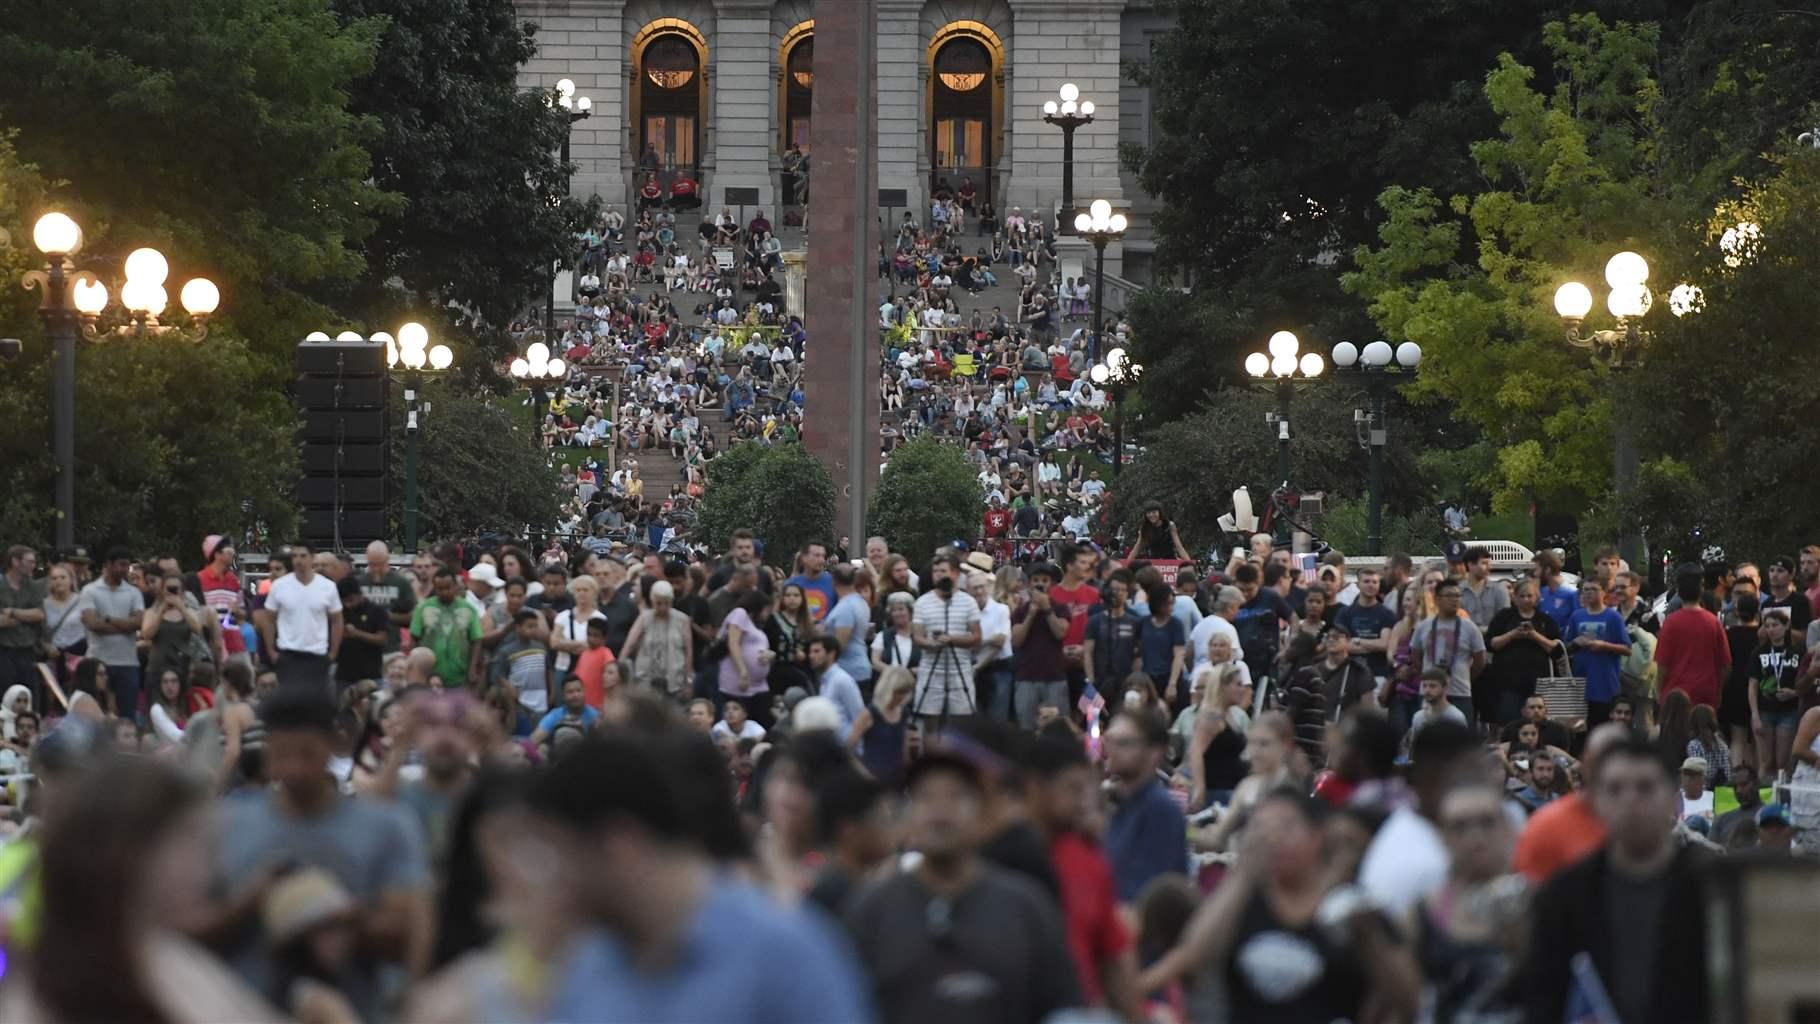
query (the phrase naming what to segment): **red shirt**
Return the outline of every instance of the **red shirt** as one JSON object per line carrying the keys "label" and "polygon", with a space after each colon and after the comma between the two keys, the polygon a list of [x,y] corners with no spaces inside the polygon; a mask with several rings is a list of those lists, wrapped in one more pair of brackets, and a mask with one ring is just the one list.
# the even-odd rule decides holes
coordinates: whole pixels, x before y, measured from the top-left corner
{"label": "red shirt", "polygon": [[985,536],[995,538],[1004,534],[1008,529],[1011,517],[1007,510],[1000,508],[986,510],[984,517],[984,528]]}
{"label": "red shirt", "polygon": [[673,183],[671,191],[673,196],[693,196],[696,191],[696,184],[692,179],[685,177],[680,177]]}
{"label": "red shirt", "polygon": [[1661,690],[1662,695],[1677,690],[1686,692],[1694,704],[1718,708],[1722,686],[1731,666],[1730,649],[1725,630],[1717,616],[1699,606],[1685,606],[1666,617],[1660,630],[1655,659],[1665,677]]}
{"label": "red shirt", "polygon": [[1087,1003],[1094,1006],[1104,1001],[1099,968],[1132,947],[1133,939],[1117,911],[1117,889],[1109,861],[1093,843],[1072,831],[1052,840],[1050,851],[1060,886],[1068,943]]}
{"label": "red shirt", "polygon": [[1093,608],[1102,603],[1100,590],[1089,580],[1074,588],[1068,588],[1058,583],[1051,586],[1048,592],[1056,609],[1066,613],[1070,618],[1070,625],[1063,640],[1064,646],[1083,645],[1089,615]]}

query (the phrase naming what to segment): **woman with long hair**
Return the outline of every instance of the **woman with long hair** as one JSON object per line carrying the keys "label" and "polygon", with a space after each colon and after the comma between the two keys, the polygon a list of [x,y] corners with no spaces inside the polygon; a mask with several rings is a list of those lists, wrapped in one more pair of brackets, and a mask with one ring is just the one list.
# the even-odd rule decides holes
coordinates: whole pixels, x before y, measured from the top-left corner
{"label": "woman with long hair", "polygon": [[1206,665],[1196,672],[1196,681],[1201,687],[1201,700],[1195,719],[1193,736],[1184,760],[1192,779],[1189,808],[1199,809],[1210,803],[1226,804],[1232,801],[1234,792],[1247,773],[1245,757],[1250,720],[1245,708],[1245,680],[1242,663],[1223,662]]}
{"label": "woman with long hair", "polygon": [[892,594],[906,593],[913,603],[917,596],[911,582],[911,570],[906,560],[899,554],[889,554],[883,564],[873,607],[873,623],[875,630],[883,630],[889,621],[888,604]]}
{"label": "woman with long hair", "polygon": [[908,701],[915,689],[915,677],[909,670],[900,666],[891,666],[878,679],[873,700],[855,720],[846,739],[847,747],[859,749],[861,763],[880,785],[893,792],[900,786],[908,759],[909,722]]}
{"label": "woman with long hair", "polygon": [[42,832],[39,857],[40,931],[18,974],[0,989],[0,1020],[85,1022],[276,1021],[281,1016],[221,966],[219,961],[183,936],[184,928],[203,925],[212,903],[209,895],[212,831],[206,791],[177,769],[154,759],[110,759],[91,765],[66,782]]}
{"label": "woman with long hair", "polygon": [[1693,734],[1692,716],[1693,706],[1691,699],[1684,690],[1672,690],[1663,697],[1658,716],[1657,742],[1665,759],[1677,764],[1687,757],[1687,745]]}
{"label": "woman with long hair", "polygon": [[257,750],[263,756],[264,730],[253,703],[253,674],[250,665],[241,660],[234,660],[223,666],[220,676],[220,687],[216,695],[215,707],[223,739],[223,757],[217,773],[222,789],[231,789],[241,778],[242,757],[250,750]]}
{"label": "woman with long hair", "polygon": [[160,675],[158,682],[147,697],[148,713],[153,730],[163,742],[173,744],[181,743],[190,711],[188,685],[175,667],[166,667]]}
{"label": "woman with long hair", "polygon": [[1763,611],[1763,638],[1755,650],[1752,665],[1752,686],[1747,694],[1757,746],[1759,777],[1766,780],[1775,778],[1778,771],[1794,768],[1791,755],[1801,715],[1795,681],[1801,656],[1801,641],[1792,636],[1787,608],[1770,608]]}
{"label": "woman with long hair", "polygon": [[1380,704],[1387,709],[1388,716],[1399,737],[1406,733],[1415,712],[1421,705],[1419,672],[1411,646],[1414,629],[1426,615],[1422,584],[1412,580],[1401,593],[1401,616],[1391,630],[1386,645],[1392,672],[1379,695]]}
{"label": "woman with long hair", "polygon": [[1146,503],[1138,525],[1136,538],[1126,559],[1172,560],[1193,561],[1180,538],[1176,525],[1164,515],[1160,503],[1153,501]]}
{"label": "woman with long hair", "polygon": [[1702,704],[1694,707],[1690,715],[1691,731],[1684,750],[1685,757],[1699,758],[1707,762],[1707,788],[1728,784],[1731,771],[1731,751],[1721,733],[1716,714],[1710,706]]}
{"label": "woman with long hair", "polygon": [[1219,852],[1231,848],[1236,834],[1244,828],[1250,809],[1267,793],[1279,787],[1292,784],[1298,775],[1294,765],[1297,750],[1292,719],[1282,712],[1270,711],[1258,717],[1246,734],[1246,750],[1250,771],[1235,787],[1227,808],[1209,832],[1193,839],[1197,847]]}

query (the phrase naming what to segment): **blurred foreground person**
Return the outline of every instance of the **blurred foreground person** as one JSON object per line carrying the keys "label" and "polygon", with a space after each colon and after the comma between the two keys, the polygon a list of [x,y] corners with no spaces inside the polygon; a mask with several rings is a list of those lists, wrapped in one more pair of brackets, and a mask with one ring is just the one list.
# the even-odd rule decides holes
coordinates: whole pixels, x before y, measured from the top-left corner
{"label": "blurred foreground person", "polygon": [[698,794],[676,778],[699,770],[679,740],[611,727],[567,747],[531,787],[532,835],[552,854],[550,870],[537,872],[540,879],[568,879],[567,899],[579,902],[590,925],[554,963],[560,966],[545,981],[549,997],[545,1019],[595,1022],[712,1021],[722,1024],[779,1021],[837,1024],[872,1020],[857,967],[832,926],[813,914],[780,906],[762,890],[725,872],[712,860],[699,824]]}
{"label": "blurred foreground person", "polygon": [[980,856],[984,786],[979,767],[970,759],[940,747],[914,762],[908,773],[910,839],[921,856],[915,867],[866,888],[850,901],[845,918],[870,976],[882,1019],[893,1024],[1037,1024],[1059,1010],[1080,1006],[1082,1000],[1062,918],[1052,898],[1030,880],[989,863]]}
{"label": "blurred foreground person", "polygon": [[[104,760],[70,783],[43,832],[43,922],[33,949],[0,989],[0,1019],[12,1024],[51,1022],[231,1021],[238,1023],[284,1019],[205,951],[180,934],[207,916],[212,810],[206,788],[157,760]],[[327,988],[298,989],[300,1017],[325,1023],[352,1021],[352,1011]]]}
{"label": "blurred foreground person", "polygon": [[1607,834],[1601,849],[1555,875],[1536,897],[1527,977],[1527,1020],[1534,1024],[1555,1024],[1571,1013],[1575,1019],[1613,1020],[1628,1024],[1692,1024],[1709,1021],[1707,945],[1701,866],[1707,854],[1676,842],[1677,793],[1673,774],[1650,741],[1628,736],[1610,742],[1601,753],[1589,796]]}

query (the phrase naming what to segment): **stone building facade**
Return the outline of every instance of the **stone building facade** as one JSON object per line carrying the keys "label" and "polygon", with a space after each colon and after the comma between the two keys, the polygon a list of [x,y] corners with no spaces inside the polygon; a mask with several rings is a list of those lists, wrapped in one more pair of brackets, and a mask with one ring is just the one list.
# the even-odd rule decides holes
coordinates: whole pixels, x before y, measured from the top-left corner
{"label": "stone building facade", "polygon": [[[1042,105],[1070,81],[1096,106],[1095,120],[1075,134],[1076,204],[1103,198],[1131,214],[1132,226],[1122,252],[1109,253],[1128,276],[1144,276],[1149,246],[1145,201],[1118,160],[1118,144],[1148,139],[1151,97],[1121,75],[1121,62],[1147,60],[1152,39],[1170,28],[1151,0],[877,0],[878,186],[903,191],[925,219],[927,197],[941,179],[957,187],[966,176],[1003,211],[1051,209],[1060,201],[1062,132],[1042,120]],[[575,190],[623,204],[632,193],[641,162],[693,172],[710,207],[724,206],[727,188],[756,189],[760,207],[775,208],[784,190],[783,156],[793,142],[806,150],[813,87],[814,24],[811,0],[519,0],[520,17],[538,26],[539,53],[522,74],[526,87],[550,87],[567,76],[592,103],[592,117],[575,124],[571,138]]]}

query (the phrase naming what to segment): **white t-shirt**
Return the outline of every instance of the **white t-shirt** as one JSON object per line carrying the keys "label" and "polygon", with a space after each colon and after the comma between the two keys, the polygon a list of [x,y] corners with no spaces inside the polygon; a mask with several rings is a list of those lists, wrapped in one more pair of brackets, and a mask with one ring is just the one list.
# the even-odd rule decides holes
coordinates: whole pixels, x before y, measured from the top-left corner
{"label": "white t-shirt", "polygon": [[342,607],[336,585],[323,575],[314,575],[307,585],[299,581],[295,573],[290,573],[273,582],[265,601],[265,609],[276,614],[276,642],[279,650],[318,655],[327,655],[329,646],[329,616],[341,613]]}
{"label": "white t-shirt", "polygon": [[554,650],[554,640],[586,642],[587,622],[593,619],[606,620],[605,614],[597,607],[588,618],[576,621],[573,609],[566,609],[556,614],[551,631],[552,649],[555,659],[554,668],[559,681],[568,670],[574,656],[567,652]]}
{"label": "white t-shirt", "polygon": [[762,740],[766,733],[765,729],[754,721],[747,719],[736,736],[724,720],[716,723],[711,729],[711,736],[716,739],[727,737],[733,737],[739,739],[747,739]]}
{"label": "white t-shirt", "polygon": [[1242,661],[1243,652],[1236,626],[1219,615],[1207,615],[1192,630],[1190,645],[1193,660],[1190,672],[1208,664],[1207,649],[1209,641],[1216,633],[1226,636],[1231,646],[1233,662]]}
{"label": "white t-shirt", "polygon": [[1378,906],[1398,917],[1406,916],[1423,898],[1439,889],[1447,880],[1449,857],[1436,828],[1412,808],[1403,807],[1392,813],[1379,830],[1368,848],[1360,866],[1359,882]]}
{"label": "white t-shirt", "polygon": [[1703,816],[1710,821],[1714,816],[1714,792],[1709,789],[1704,789],[1700,797],[1691,799],[1682,794],[1680,798],[1680,815],[1682,819],[1697,815]]}
{"label": "white t-shirt", "polygon": [[[986,604],[980,613],[980,621],[982,645],[977,652],[976,662],[982,664],[996,660],[1009,659],[1013,656],[1011,637],[1011,614],[1007,605],[989,597]],[[990,638],[1001,635],[1005,638],[1001,645],[989,648],[984,645]]]}

